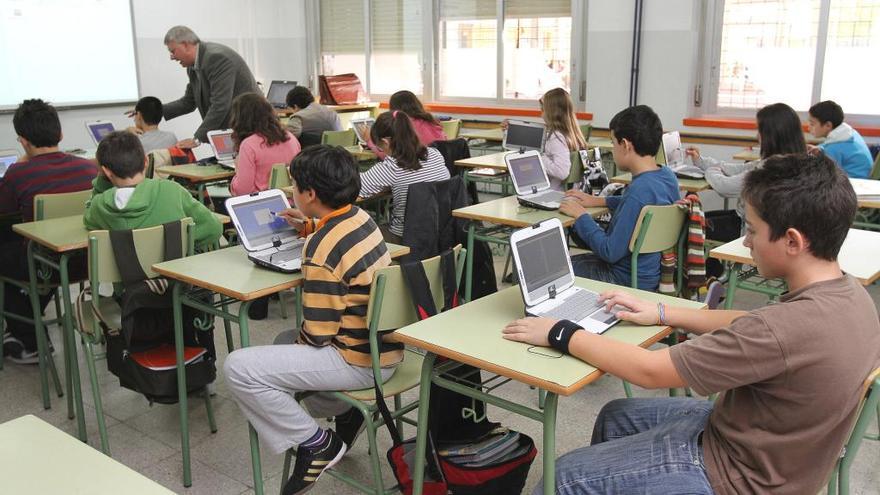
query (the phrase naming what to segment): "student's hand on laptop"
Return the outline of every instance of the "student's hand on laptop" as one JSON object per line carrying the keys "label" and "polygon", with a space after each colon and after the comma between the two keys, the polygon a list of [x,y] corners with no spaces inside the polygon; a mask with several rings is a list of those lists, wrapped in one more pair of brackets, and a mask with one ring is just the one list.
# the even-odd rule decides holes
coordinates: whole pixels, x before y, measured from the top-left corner
{"label": "student's hand on laptop", "polygon": [[510,322],[502,331],[502,337],[505,339],[540,346],[550,346],[547,338],[549,331],[558,320],[548,318],[528,317]]}
{"label": "student's hand on laptop", "polygon": [[590,195],[578,189],[570,189],[565,192],[565,198],[574,198],[580,200],[587,199]]}
{"label": "student's hand on laptop", "polygon": [[695,147],[688,147],[684,150],[687,156],[692,158],[692,160],[700,160],[701,156],[699,148]]}
{"label": "student's hand on laptop", "polygon": [[277,211],[276,216],[284,219],[292,227],[300,233],[304,228],[307,217],[299,210],[295,208],[289,208],[278,212]]}
{"label": "student's hand on laptop", "polygon": [[578,218],[582,215],[587,214],[587,211],[584,206],[582,206],[578,200],[570,197],[566,197],[561,201],[559,211],[564,214],[574,218]]}
{"label": "student's hand on laptop", "polygon": [[182,149],[190,149],[199,146],[199,142],[193,138],[185,139],[178,141],[176,146]]}
{"label": "student's hand on laptop", "polygon": [[619,311],[615,314],[619,319],[642,325],[655,325],[659,324],[659,315],[657,303],[641,299],[627,292],[619,290],[609,290],[600,294],[600,301],[604,301],[606,311],[609,311],[616,305],[622,306],[629,309],[629,311]]}

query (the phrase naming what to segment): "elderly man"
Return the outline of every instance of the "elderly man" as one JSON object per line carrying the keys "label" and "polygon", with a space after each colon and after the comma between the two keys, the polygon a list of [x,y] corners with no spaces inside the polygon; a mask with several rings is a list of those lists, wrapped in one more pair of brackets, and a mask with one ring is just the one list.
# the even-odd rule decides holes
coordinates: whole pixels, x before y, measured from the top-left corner
{"label": "elderly man", "polygon": [[[240,94],[250,92],[260,92],[253,75],[240,55],[228,47],[218,43],[202,42],[192,30],[185,26],[176,26],[169,29],[163,41],[170,53],[170,58],[186,68],[189,80],[184,96],[176,101],[169,102],[164,105],[164,119],[169,120],[198,109],[203,121],[194,134],[196,139],[206,143],[208,131],[227,128],[233,99]],[[191,146],[195,144],[192,140],[185,140],[179,143],[183,146]]]}

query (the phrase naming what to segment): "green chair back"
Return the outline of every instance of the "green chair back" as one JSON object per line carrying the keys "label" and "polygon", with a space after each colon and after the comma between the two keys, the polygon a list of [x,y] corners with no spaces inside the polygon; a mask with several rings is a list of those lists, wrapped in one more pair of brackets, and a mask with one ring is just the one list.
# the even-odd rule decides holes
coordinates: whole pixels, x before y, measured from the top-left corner
{"label": "green chair back", "polygon": [[269,183],[269,189],[278,189],[278,188],[291,186],[292,182],[289,174],[289,170],[287,165],[283,163],[279,163],[272,166]]}
{"label": "green chair back", "polygon": [[589,141],[591,134],[592,129],[592,125],[590,124],[583,124],[579,126],[585,140]]}
{"label": "green chair back", "polygon": [[685,235],[685,222],[687,210],[683,205],[668,205],[664,206],[651,205],[643,207],[638,218],[630,241],[629,248],[632,254],[631,283],[632,288],[637,288],[637,259],[640,254],[661,252],[676,247],[678,248],[678,286],[680,287],[681,270]]}
{"label": "green chair back", "polygon": [[357,144],[357,138],[355,132],[351,128],[346,130],[338,131],[324,131],[321,140],[321,144],[336,146],[352,146]]}
{"label": "green chair back", "polygon": [[[97,230],[89,232],[88,241],[88,262],[89,276],[91,287],[97,288],[101,283],[116,283],[122,281],[117,265],[108,230]],[[142,268],[147,276],[152,278],[159,275],[152,270],[152,265],[164,261],[164,228],[160,225],[152,227],[132,230],[136,251]],[[181,222],[181,226],[184,230],[182,234],[182,251],[186,257],[193,254],[193,231],[194,223],[191,218],[184,218]]]}
{"label": "green chair back", "polygon": [[86,204],[92,195],[92,189],[67,193],[39,194],[34,197],[34,220],[45,220],[81,214],[85,212]]}
{"label": "green chair back", "polygon": [[448,140],[452,140],[457,138],[460,132],[462,121],[458,119],[452,119],[450,120],[440,121],[443,130]]}
{"label": "green chair back", "polygon": [[880,153],[876,156],[872,169],[870,173],[869,178],[876,180],[880,180]]}
{"label": "green chair back", "polygon": [[849,471],[864,438],[875,440],[880,439],[878,436],[866,436],[866,431],[875,418],[880,422],[880,381],[880,368],[876,368],[866,379],[863,386],[863,399],[853,428],[840,457],[833,468],[827,489],[828,495],[848,495],[850,482]]}
{"label": "green chair back", "polygon": [[566,180],[566,184],[574,184],[579,182],[582,180],[584,171],[584,165],[581,159],[580,152],[578,151],[572,151],[570,154],[571,167],[570,168],[570,174]]}
{"label": "green chair back", "polygon": [[655,155],[655,162],[659,165],[666,165],[666,160],[664,147],[663,147],[662,143],[661,143],[656,154]]}

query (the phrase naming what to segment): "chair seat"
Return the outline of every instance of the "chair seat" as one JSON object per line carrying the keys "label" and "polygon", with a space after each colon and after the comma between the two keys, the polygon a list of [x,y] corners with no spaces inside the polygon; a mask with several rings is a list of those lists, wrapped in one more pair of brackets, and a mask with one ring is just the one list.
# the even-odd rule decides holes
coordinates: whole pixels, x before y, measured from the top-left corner
{"label": "chair seat", "polygon": [[[416,387],[420,382],[422,364],[424,359],[422,355],[409,351],[405,351],[403,361],[397,365],[396,370],[392,377],[383,383],[383,392],[385,397],[391,397]],[[374,387],[357,390],[344,391],[340,392],[351,398],[361,401],[375,401],[375,396]]]}
{"label": "chair seat", "polygon": [[[101,297],[99,300],[99,309],[109,326],[113,328],[121,328],[121,308],[112,297]],[[84,328],[79,329],[82,333],[89,334],[94,334],[93,321],[92,315],[89,313],[84,315],[82,324]],[[91,309],[91,304],[87,304],[87,308]]]}

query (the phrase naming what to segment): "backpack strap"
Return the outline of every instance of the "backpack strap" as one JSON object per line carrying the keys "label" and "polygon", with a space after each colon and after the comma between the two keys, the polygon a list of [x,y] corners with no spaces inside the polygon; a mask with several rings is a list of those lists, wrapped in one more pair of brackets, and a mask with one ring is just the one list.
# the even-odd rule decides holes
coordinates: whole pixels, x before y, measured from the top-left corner
{"label": "backpack strap", "polygon": [[181,221],[176,221],[172,222],[169,222],[162,225],[164,234],[164,260],[168,261],[180,258],[183,256],[182,249],[182,235],[183,225]]}
{"label": "backpack strap", "polygon": [[456,258],[453,249],[448,249],[441,254],[441,272],[443,284],[444,296],[444,305],[440,312],[444,312],[458,306],[459,302],[458,286],[456,282]]}
{"label": "backpack strap", "polygon": [[419,319],[423,320],[438,313],[430,290],[430,286],[423,266],[420,261],[410,261],[400,264],[401,268],[402,274],[408,288]]}
{"label": "backpack strap", "polygon": [[122,279],[124,285],[129,285],[133,283],[147,279],[147,275],[142,268],[135,247],[132,230],[109,230],[111,245],[113,249],[117,267]]}

